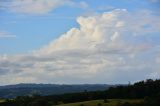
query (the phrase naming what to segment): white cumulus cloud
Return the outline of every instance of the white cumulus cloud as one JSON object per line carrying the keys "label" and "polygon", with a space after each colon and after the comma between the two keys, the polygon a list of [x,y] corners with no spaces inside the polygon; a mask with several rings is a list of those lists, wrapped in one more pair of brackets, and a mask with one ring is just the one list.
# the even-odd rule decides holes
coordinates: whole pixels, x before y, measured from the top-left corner
{"label": "white cumulus cloud", "polygon": [[77,28],[73,28],[59,37],[58,39],[52,41],[47,45],[38,50],[35,50],[32,54],[26,55],[0,56],[0,71],[1,75],[0,79],[1,84],[8,83],[31,82],[54,83],[123,83],[125,82],[139,80],[147,78],[155,73],[159,73],[159,63],[157,59],[159,52],[157,47],[157,43],[154,42],[154,38],[160,36],[157,34],[160,31],[159,16],[154,15],[150,12],[145,11],[136,13],[129,12],[124,9],[118,9],[111,11],[96,15],[88,16],[87,17],[81,16],[77,18],[77,21],[80,26]]}

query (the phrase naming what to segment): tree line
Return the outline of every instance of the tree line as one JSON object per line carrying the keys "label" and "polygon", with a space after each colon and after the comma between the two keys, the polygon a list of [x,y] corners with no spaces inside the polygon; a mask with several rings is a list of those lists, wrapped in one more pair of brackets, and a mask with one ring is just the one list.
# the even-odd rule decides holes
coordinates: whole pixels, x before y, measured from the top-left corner
{"label": "tree line", "polygon": [[156,79],[157,80],[148,79],[148,80],[137,82],[132,85],[126,85],[122,86],[122,85],[114,87],[110,87],[110,88],[104,91],[93,91],[89,92],[86,90],[83,92],[75,93],[71,93],[59,95],[42,96],[37,94],[30,96],[19,96],[14,99],[10,99],[6,100],[6,102],[0,104],[0,106],[52,106],[65,103],[71,103],[87,101],[92,100],[105,99],[103,100],[112,99],[144,99],[144,101],[140,103],[133,103],[135,104],[127,103],[121,103],[117,105],[120,106],[160,106],[160,102],[159,104],[160,98],[160,80]]}

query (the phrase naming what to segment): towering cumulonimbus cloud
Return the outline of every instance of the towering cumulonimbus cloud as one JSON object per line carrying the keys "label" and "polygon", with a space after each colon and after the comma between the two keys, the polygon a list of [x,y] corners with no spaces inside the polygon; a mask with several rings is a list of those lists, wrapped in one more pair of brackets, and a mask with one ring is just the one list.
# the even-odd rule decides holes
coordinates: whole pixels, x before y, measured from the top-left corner
{"label": "towering cumulonimbus cloud", "polygon": [[115,83],[120,80],[119,84],[129,80],[133,81],[152,77],[153,78],[159,77],[160,73],[159,60],[159,42],[154,40],[159,35],[155,33],[160,32],[160,27],[159,16],[153,14],[149,11],[142,11],[137,13],[129,12],[125,9],[116,9],[112,11],[86,17],[82,16],[78,17],[77,21],[79,25],[79,28],[73,28],[61,36],[57,39],[52,41],[47,45],[38,50],[35,50],[32,54],[28,55],[1,56],[0,61],[0,73],[2,73],[0,79],[1,83],[33,82],[54,83],[101,83],[110,82]]}
{"label": "towering cumulonimbus cloud", "polygon": [[[141,41],[137,44],[138,43],[138,39],[141,39],[146,38],[146,35],[154,32],[159,31],[159,24],[157,24],[153,21],[158,21],[158,17],[156,18],[151,16],[145,11],[138,14],[137,13],[135,17],[125,9],[117,9],[115,10],[110,12],[106,12],[102,14],[92,16],[84,17],[78,17],[77,21],[80,26],[80,28],[73,28],[66,33],[61,36],[57,39],[53,41],[48,45],[43,48],[39,51],[38,52],[43,54],[49,54],[56,51],[67,50],[79,49],[96,50],[101,49],[105,50],[114,49],[124,49],[125,46],[129,46],[128,50],[129,49],[135,49],[140,50],[140,46],[143,49],[150,45],[149,42]],[[143,14],[146,16],[142,17],[138,17]]]}

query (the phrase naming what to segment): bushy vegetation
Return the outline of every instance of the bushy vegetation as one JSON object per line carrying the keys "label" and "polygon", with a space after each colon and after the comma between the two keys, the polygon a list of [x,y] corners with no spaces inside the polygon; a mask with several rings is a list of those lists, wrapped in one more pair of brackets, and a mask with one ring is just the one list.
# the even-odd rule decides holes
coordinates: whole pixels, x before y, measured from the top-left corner
{"label": "bushy vegetation", "polygon": [[155,94],[160,93],[160,80],[155,80],[149,79],[145,81],[141,81],[136,83],[132,85],[124,86],[110,87],[106,92],[107,97],[110,98],[127,98],[131,99],[138,98],[143,98],[147,96],[151,97],[152,96],[157,95]]}
{"label": "bushy vegetation", "polygon": [[[79,93],[73,93],[60,95],[44,96],[37,95],[29,96],[20,96],[12,100],[8,100],[5,102],[1,103],[1,105],[0,106],[52,106],[69,103],[73,103],[86,101],[97,100],[103,100],[103,104],[102,102],[97,103],[97,106],[104,106],[105,103],[107,105],[109,101],[109,99],[124,99],[122,100],[128,99],[135,100],[133,99],[138,99],[142,100],[143,98],[143,101],[139,102],[129,102],[127,101],[123,102],[119,102],[115,105],[112,106],[160,106],[160,102],[159,104],[160,98],[160,80],[154,80],[148,79],[150,80],[142,81],[138,82],[132,85],[131,85],[112,87],[105,91],[94,91],[90,92],[86,91]],[[81,103],[83,104],[79,104],[79,106],[85,106],[85,104]]]}

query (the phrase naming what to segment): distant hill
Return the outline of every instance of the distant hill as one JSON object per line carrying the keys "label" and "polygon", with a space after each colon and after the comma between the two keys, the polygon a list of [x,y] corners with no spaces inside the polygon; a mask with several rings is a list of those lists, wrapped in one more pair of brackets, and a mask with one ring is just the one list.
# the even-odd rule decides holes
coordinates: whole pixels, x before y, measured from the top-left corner
{"label": "distant hill", "polygon": [[68,93],[81,92],[86,91],[90,91],[105,90],[112,86],[113,88],[113,85],[101,84],[89,84],[73,85],[66,85],[50,84],[15,84],[17,85],[12,85],[0,86],[0,98],[14,98],[18,96],[23,96],[30,95],[28,96],[35,94],[44,95],[42,96],[47,95],[54,95]]}
{"label": "distant hill", "polygon": [[[20,96],[13,99],[1,99],[1,101],[0,106],[59,106],[107,106],[135,106],[160,106],[160,79],[153,80],[151,79],[147,79],[147,80],[134,83],[134,84],[123,85],[119,85],[112,87],[111,87],[107,90],[101,91],[91,91],[87,90],[90,88],[99,89],[96,87],[103,87],[106,89],[108,86],[112,86],[110,85],[47,85],[47,88],[52,88],[52,86],[56,87],[56,90],[61,91],[68,90],[72,92],[73,93],[67,93],[59,95],[39,96],[41,95],[24,96]],[[16,86],[18,91],[21,87],[24,91],[24,89],[34,89],[38,86],[38,89],[43,88],[43,86],[33,84],[31,88],[27,85],[24,85]],[[74,89],[83,90],[82,92],[74,92]],[[51,91],[49,89],[45,89],[43,93],[47,91]],[[13,89],[13,85],[9,86]],[[5,87],[7,86],[3,87],[1,88],[7,88]],[[67,104],[70,103],[72,104]]]}

